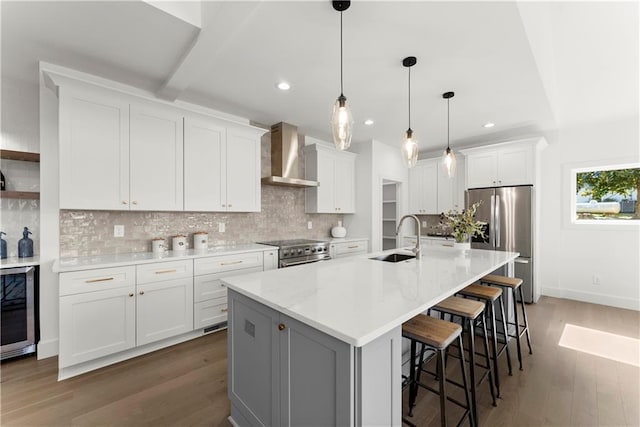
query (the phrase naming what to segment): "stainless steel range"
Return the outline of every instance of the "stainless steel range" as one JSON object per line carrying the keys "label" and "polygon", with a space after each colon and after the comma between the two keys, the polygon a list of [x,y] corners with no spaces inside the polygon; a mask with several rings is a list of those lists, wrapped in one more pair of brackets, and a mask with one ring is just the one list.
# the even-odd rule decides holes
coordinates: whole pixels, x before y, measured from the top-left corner
{"label": "stainless steel range", "polygon": [[329,252],[329,243],[325,241],[302,239],[296,239],[292,240],[286,240],[262,242],[257,242],[265,245],[276,246],[279,248],[279,268],[283,268],[298,265],[327,260],[331,259]]}

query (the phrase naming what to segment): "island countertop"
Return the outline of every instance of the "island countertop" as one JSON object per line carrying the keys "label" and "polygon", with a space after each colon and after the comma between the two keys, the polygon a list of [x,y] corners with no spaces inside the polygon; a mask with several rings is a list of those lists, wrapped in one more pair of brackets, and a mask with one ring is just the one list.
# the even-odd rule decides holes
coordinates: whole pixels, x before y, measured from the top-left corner
{"label": "island countertop", "polygon": [[514,260],[519,253],[472,249],[466,251],[447,247],[423,248],[421,261],[416,259],[395,263],[372,260],[373,257],[396,252],[411,254],[410,251],[400,249],[335,260],[221,279],[228,287],[248,297],[334,337],[357,347],[363,346],[501,266]]}

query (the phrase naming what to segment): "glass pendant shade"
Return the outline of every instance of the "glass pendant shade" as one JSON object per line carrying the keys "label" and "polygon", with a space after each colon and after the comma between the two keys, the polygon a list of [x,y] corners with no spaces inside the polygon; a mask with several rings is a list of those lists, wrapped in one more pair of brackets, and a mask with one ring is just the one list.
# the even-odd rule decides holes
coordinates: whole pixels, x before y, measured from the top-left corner
{"label": "glass pendant shade", "polygon": [[405,135],[405,138],[403,142],[401,147],[403,160],[404,160],[408,168],[411,168],[415,166],[418,158],[418,145],[416,140],[414,139],[412,130],[408,129]]}
{"label": "glass pendant shade", "polygon": [[455,155],[451,149],[447,147],[443,154],[442,164],[444,169],[444,171],[448,178],[453,178],[456,173],[456,159]]}
{"label": "glass pendant shade", "polygon": [[340,150],[345,150],[349,148],[352,139],[353,123],[354,123],[351,111],[347,103],[346,97],[341,94],[336,101],[333,108],[332,120],[331,121],[333,138],[335,147]]}

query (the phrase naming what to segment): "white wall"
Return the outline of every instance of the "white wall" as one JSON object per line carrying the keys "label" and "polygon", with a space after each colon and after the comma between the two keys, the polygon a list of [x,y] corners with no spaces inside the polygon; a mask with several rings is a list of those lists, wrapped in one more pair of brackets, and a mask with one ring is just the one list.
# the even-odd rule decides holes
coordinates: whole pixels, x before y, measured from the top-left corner
{"label": "white wall", "polygon": [[382,185],[384,180],[400,182],[398,202],[400,216],[405,214],[408,209],[408,170],[402,160],[399,148],[373,140],[352,144],[351,151],[358,153],[356,164],[356,214],[344,216],[344,222],[349,234],[358,237],[362,236],[370,239],[369,249],[373,252],[382,250]]}
{"label": "white wall", "polygon": [[[631,226],[601,225],[577,225],[570,222],[570,170],[575,167],[602,166],[613,163],[640,161],[639,130],[638,117],[630,117],[623,120],[561,130],[559,134],[559,143],[550,145],[542,152],[541,163],[542,180],[541,184],[540,251],[540,284],[541,294],[640,310],[640,225]],[[594,276],[599,279],[600,285],[594,284]]]}

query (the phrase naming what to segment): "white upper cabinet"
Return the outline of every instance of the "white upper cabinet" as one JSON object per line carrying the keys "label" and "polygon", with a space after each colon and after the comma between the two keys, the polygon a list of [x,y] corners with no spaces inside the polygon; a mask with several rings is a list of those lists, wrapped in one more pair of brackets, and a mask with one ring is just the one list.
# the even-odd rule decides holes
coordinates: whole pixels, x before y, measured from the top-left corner
{"label": "white upper cabinet", "polygon": [[159,105],[149,104],[132,104],[130,110],[130,197],[132,210],[174,211],[183,209],[183,116],[181,111]]}
{"label": "white upper cabinet", "polygon": [[445,172],[440,158],[422,160],[417,163],[415,167],[409,170],[409,212],[413,214],[437,214],[454,209],[459,210],[463,208],[464,200],[464,193],[461,187],[463,180],[461,177],[464,173],[464,159],[461,155],[457,155],[457,169],[456,176],[449,178]]}
{"label": "white upper cabinet", "polygon": [[533,144],[509,144],[497,147],[477,148],[466,150],[467,156],[467,188],[475,188],[499,186],[526,185],[534,183],[534,164],[535,154]]}
{"label": "white upper cabinet", "polygon": [[306,213],[355,213],[355,153],[339,151],[332,147],[318,144],[305,145],[305,175],[306,179],[320,182],[319,187],[310,187],[305,190],[306,198]]}
{"label": "white upper cabinet", "polygon": [[265,132],[251,128],[243,128],[232,126],[227,129],[226,165],[227,211],[240,212],[259,212],[261,208],[261,166],[260,157],[261,153],[260,136]]}
{"label": "white upper cabinet", "polygon": [[112,210],[129,209],[129,103],[121,99],[98,92],[78,91],[66,87],[59,90],[60,177],[60,208],[78,208]]}
{"label": "white upper cabinet", "polygon": [[242,128],[235,125],[227,126],[223,121],[187,118],[185,120],[185,157],[184,208],[188,211],[218,211],[257,212],[261,210],[260,165],[260,139],[261,131],[253,128]]}
{"label": "white upper cabinet", "polygon": [[184,150],[184,209],[188,211],[226,211],[226,186],[223,178],[226,174],[226,128],[212,121],[197,120],[187,117],[185,121]]}

